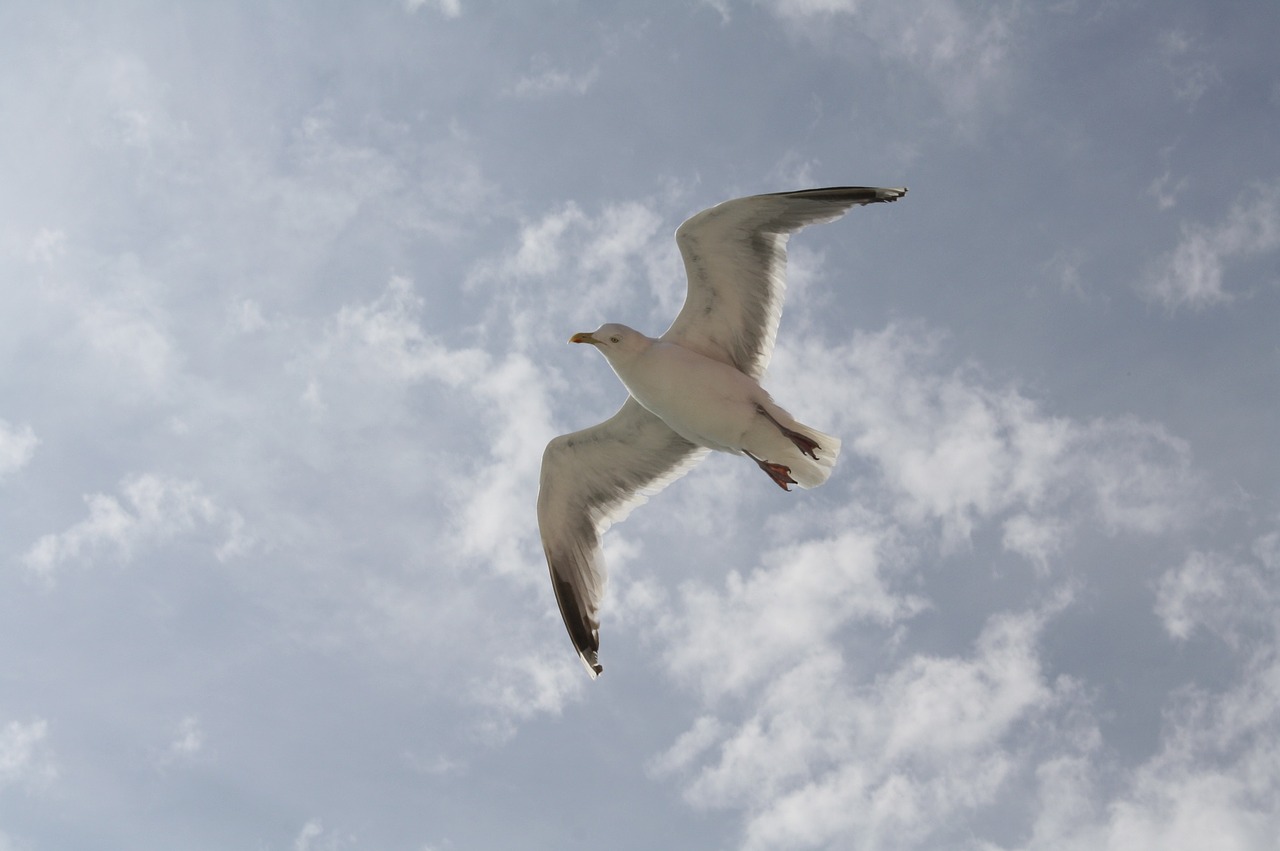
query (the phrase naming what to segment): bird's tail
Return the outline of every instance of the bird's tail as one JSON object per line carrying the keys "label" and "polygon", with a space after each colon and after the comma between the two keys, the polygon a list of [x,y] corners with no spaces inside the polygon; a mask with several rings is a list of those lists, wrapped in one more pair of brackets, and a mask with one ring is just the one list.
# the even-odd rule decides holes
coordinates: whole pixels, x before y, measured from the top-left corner
{"label": "bird's tail", "polygon": [[785,459],[779,462],[791,467],[791,475],[799,486],[805,488],[814,488],[824,483],[831,475],[841,449],[841,439],[796,422],[791,428],[816,443],[817,447],[813,452],[817,459],[811,458],[793,444]]}
{"label": "bird's tail", "polygon": [[752,457],[788,467],[793,481],[804,489],[820,486],[830,477],[841,450],[841,439],[798,422],[785,410],[770,400],[760,403],[762,416],[756,417],[744,437],[744,448]]}

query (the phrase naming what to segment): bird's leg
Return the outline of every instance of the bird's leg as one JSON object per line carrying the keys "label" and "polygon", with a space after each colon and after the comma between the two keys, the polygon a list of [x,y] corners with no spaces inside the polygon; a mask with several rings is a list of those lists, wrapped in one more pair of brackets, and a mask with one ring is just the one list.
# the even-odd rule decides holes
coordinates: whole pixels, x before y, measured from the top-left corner
{"label": "bird's leg", "polygon": [[807,436],[784,426],[775,419],[766,409],[763,405],[757,404],[756,411],[770,421],[785,436],[789,439],[806,455],[817,461],[816,450],[821,448],[818,443]]}
{"label": "bird's leg", "polygon": [[761,469],[769,475],[771,479],[785,491],[789,491],[788,484],[798,484],[790,475],[790,468],[784,465],[765,461],[744,450],[745,454],[759,465]]}

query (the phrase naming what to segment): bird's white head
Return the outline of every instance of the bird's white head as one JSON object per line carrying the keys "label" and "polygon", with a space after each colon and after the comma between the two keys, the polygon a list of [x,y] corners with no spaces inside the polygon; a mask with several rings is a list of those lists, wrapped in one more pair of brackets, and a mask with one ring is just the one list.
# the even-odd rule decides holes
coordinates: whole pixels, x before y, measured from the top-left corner
{"label": "bird's white head", "polygon": [[653,342],[651,338],[625,325],[609,322],[592,332],[583,332],[575,334],[570,338],[570,342],[592,344],[611,362],[620,359],[624,360],[645,350]]}

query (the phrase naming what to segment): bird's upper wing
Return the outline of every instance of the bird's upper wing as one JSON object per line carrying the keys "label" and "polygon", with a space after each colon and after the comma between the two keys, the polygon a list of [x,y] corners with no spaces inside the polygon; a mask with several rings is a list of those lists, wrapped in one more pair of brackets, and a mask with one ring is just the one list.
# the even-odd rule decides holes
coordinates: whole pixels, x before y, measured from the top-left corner
{"label": "bird's upper wing", "polygon": [[709,451],[685,440],[631,397],[613,417],[598,425],[551,440],[543,455],[537,510],[541,536],[557,601],[573,644],[593,679],[603,668],[598,661],[599,637],[599,609],[605,586],[606,574],[599,538],[612,522],[623,519],[632,509],[682,475]]}
{"label": "bird's upper wing", "polygon": [[688,281],[688,294],[681,312],[661,338],[731,365],[759,380],[770,359],[783,304],[785,287],[786,242],[789,234],[807,225],[834,220],[856,205],[896,200],[907,192],[906,188],[835,187],[750,196],[731,200],[697,213],[678,228],[675,237],[684,260]]}

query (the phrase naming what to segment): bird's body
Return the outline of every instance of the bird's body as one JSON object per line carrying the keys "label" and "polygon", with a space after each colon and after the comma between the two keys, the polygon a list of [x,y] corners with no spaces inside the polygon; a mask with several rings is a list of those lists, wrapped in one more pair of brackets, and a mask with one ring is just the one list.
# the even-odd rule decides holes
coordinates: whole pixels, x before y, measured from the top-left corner
{"label": "bird's body", "polygon": [[[826,480],[839,453],[840,440],[797,423],[789,413],[777,405],[755,379],[732,366],[675,343],[648,337],[623,325],[608,324],[590,336],[607,341],[617,336],[619,344],[602,343],[598,346],[622,383],[637,402],[680,436],[696,446],[737,455],[747,455],[785,465],[801,487],[814,487]],[[774,423],[809,432],[825,451],[816,459],[804,454]]]}
{"label": "bird's body", "polygon": [[670,328],[656,339],[621,324],[605,324],[594,332],[575,334],[570,341],[591,344],[600,350],[631,395],[619,411],[601,424],[551,440],[544,453],[538,501],[539,526],[557,600],[574,646],[592,677],[599,674],[599,605],[604,593],[605,573],[598,540],[608,526],[685,472],[711,450],[749,457],[785,491],[791,483],[813,488],[827,480],[840,450],[840,440],[801,424],[775,402],[759,383],[772,352],[785,289],[785,243],[790,233],[806,225],[836,219],[854,205],[897,200],[907,190],[866,187],[839,187],[744,197],[723,203],[691,217],[676,232],[689,280],[687,301]]}

